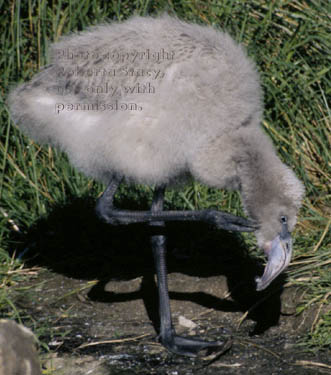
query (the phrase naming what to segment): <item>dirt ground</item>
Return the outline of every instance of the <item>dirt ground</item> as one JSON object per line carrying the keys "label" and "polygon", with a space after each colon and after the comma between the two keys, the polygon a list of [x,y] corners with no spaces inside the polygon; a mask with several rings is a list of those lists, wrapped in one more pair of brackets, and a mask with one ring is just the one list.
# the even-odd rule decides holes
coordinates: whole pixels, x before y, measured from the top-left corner
{"label": "dirt ground", "polygon": [[254,287],[254,277],[262,273],[263,265],[247,252],[242,236],[220,231],[201,224],[172,224],[167,226],[168,250],[169,287],[174,324],[177,332],[183,335],[198,336],[208,340],[232,340],[232,346],[222,355],[195,359],[178,356],[167,351],[156,340],[158,325],[158,302],[153,263],[147,229],[142,225],[133,225],[126,227],[110,227],[94,219],[90,202],[77,201],[68,206],[59,208],[46,218],[40,220],[21,241],[27,267],[41,267],[35,277],[23,283],[21,287],[28,287],[25,294],[18,297],[16,302],[26,313],[26,324],[42,333],[41,340],[48,344],[51,353],[44,351],[41,357],[44,369],[54,369],[56,375],[122,375],[147,374],[170,375],[207,374],[305,374],[330,373],[330,368],[323,368],[319,364],[330,365],[330,352],[322,351],[315,354],[304,352],[295,344],[310,328],[318,311],[314,308],[296,316],[296,307],[303,297],[304,290],[282,287],[286,279],[283,275],[265,291],[257,293]]}

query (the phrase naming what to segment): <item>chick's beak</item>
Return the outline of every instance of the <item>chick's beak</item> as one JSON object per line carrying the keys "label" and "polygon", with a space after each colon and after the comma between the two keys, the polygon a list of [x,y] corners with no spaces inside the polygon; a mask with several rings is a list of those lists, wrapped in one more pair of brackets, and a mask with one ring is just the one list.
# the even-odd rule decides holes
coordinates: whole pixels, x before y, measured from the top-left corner
{"label": "chick's beak", "polygon": [[256,285],[256,290],[260,291],[264,289],[286,268],[290,262],[292,254],[292,241],[290,233],[288,231],[286,223],[283,223],[282,230],[280,234],[276,236],[274,240],[271,243],[271,245],[267,251],[268,261],[263,274],[262,277],[255,277]]}

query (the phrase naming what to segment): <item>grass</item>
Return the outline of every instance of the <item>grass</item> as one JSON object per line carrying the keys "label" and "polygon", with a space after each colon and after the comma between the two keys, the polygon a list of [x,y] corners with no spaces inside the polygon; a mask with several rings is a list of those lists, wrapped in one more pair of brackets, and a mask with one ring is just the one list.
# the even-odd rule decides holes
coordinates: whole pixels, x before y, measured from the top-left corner
{"label": "grass", "polygon": [[[5,100],[10,88],[18,82],[27,81],[42,66],[47,63],[47,45],[70,31],[84,30],[87,26],[110,20],[123,20],[133,14],[157,14],[165,10],[189,21],[212,25],[226,30],[238,41],[246,45],[248,52],[258,65],[265,94],[265,118],[263,125],[274,141],[281,158],[293,168],[306,187],[306,195],[295,234],[296,241],[294,258],[288,272],[289,278],[287,286],[299,286],[305,290],[305,299],[298,308],[298,314],[314,305],[316,309],[316,315],[310,331],[304,339],[304,346],[314,349],[330,346],[330,260],[331,256],[330,237],[330,175],[329,171],[330,125],[330,110],[327,98],[330,97],[330,5],[329,1],[238,1],[230,0],[218,1],[144,0],[103,2],[99,0],[12,1],[6,2],[0,0],[0,38],[2,49],[0,60],[0,225],[0,310],[3,315],[19,320],[20,315],[10,294],[29,273],[25,271],[19,258],[10,256],[24,241],[24,235],[38,218],[47,216],[54,206],[65,204],[77,197],[95,197],[103,190],[101,185],[86,178],[72,168],[63,154],[48,147],[41,147],[23,136],[10,120]],[[180,192],[167,192],[166,202],[168,207],[188,209],[215,207],[228,210],[236,214],[242,214],[239,194],[213,190],[193,182]],[[131,192],[123,187],[120,193],[124,196],[130,195],[138,200],[151,199],[151,188],[139,187]],[[248,235],[247,239],[253,254],[257,254],[252,237]]]}

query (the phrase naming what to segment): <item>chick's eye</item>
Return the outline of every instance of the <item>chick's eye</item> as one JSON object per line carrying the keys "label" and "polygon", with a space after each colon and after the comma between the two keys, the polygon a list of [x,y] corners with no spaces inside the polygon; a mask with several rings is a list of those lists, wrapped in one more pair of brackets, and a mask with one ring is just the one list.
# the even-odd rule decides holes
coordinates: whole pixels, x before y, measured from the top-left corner
{"label": "chick's eye", "polygon": [[282,224],[286,224],[287,222],[287,217],[285,216],[281,216],[280,220]]}

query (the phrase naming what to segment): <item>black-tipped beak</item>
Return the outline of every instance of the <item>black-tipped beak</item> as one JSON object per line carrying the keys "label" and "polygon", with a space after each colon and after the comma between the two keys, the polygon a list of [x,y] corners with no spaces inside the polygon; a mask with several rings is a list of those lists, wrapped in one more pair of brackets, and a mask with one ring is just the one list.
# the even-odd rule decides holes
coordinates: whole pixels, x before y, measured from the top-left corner
{"label": "black-tipped beak", "polygon": [[263,274],[262,277],[256,277],[255,280],[257,285],[255,290],[260,291],[264,289],[286,268],[290,262],[292,255],[292,241],[290,233],[288,231],[286,221],[283,224],[281,233],[272,241],[270,251],[268,251],[268,261]]}

